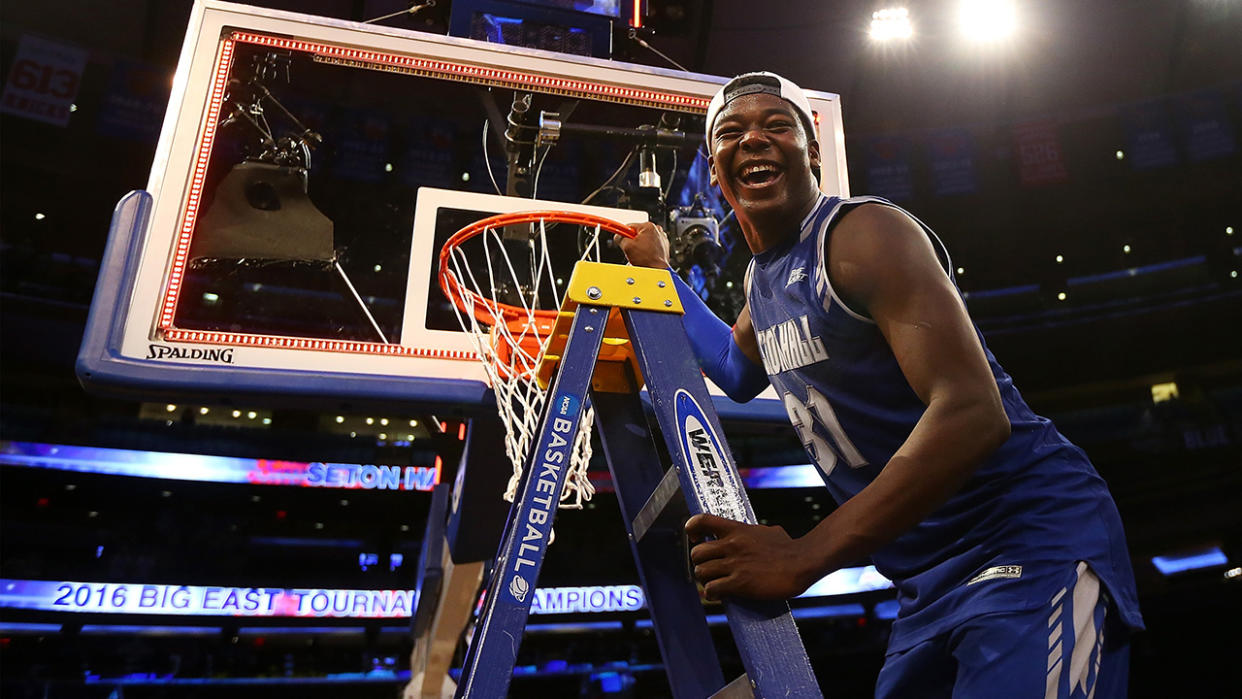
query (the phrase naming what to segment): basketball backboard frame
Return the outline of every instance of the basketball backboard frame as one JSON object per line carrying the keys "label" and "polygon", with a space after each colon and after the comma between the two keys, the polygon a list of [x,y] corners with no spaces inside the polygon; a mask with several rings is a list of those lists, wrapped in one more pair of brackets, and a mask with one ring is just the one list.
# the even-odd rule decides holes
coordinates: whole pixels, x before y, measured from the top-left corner
{"label": "basketball backboard frame", "polygon": [[[209,0],[199,0],[192,12],[146,191],[128,197],[119,203],[78,362],[78,375],[89,388],[138,397],[204,397],[253,395],[325,399],[329,404],[397,401],[468,409],[491,407],[471,340],[456,333],[424,330],[417,322],[436,278],[424,273],[430,243],[419,236],[427,221],[421,200],[416,206],[414,239],[410,251],[410,281],[400,342],[384,343],[180,329],[173,320],[202,193],[204,170],[218,123],[231,52],[239,45],[249,44],[312,52],[315,56],[353,66],[662,108],[700,115],[725,78],[498,45]],[[835,94],[807,91],[817,118],[823,160],[821,186],[831,194],[848,194],[840,103]],[[725,417],[770,419],[784,415],[778,403],[740,407],[721,397],[720,413]],[[583,209],[568,203],[496,197],[487,203],[492,213],[541,208]],[[629,222],[643,220],[624,210],[587,207],[590,211]]]}

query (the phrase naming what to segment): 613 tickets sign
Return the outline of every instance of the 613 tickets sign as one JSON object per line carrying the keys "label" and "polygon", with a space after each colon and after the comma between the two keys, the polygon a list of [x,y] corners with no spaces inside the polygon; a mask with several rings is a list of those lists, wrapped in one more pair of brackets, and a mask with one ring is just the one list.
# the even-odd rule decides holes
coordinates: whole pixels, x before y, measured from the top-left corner
{"label": "613 tickets sign", "polygon": [[77,96],[89,54],[87,50],[24,34],[20,39],[19,46],[0,99],[0,111],[60,126],[67,126],[73,101]]}

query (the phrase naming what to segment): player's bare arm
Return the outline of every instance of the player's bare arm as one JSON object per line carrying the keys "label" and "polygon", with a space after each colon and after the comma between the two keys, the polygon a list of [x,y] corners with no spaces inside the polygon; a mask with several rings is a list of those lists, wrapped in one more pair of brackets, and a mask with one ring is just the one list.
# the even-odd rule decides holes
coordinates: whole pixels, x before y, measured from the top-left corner
{"label": "player's bare arm", "polygon": [[808,541],[821,556],[820,567],[830,570],[876,550],[922,520],[960,488],[979,465],[1009,437],[1010,427],[994,378],[963,303],[920,226],[904,214],[887,206],[863,205],[845,217],[831,236],[828,274],[838,293],[871,316],[889,343],[908,383],[927,407],[920,421],[876,479],[808,534]]}
{"label": "player's bare arm", "polygon": [[717,540],[696,546],[691,557],[710,597],[735,596],[767,597],[795,595],[823,575],[871,553],[918,523],[959,489],[982,461],[1009,437],[1009,425],[996,385],[972,325],[956,291],[919,225],[897,210],[877,205],[863,205],[850,213],[834,228],[829,251],[829,280],[851,306],[869,314],[888,341],[908,382],[928,408],[907,440],[872,483],[790,547],[768,528],[741,524],[709,516],[692,517],[686,528],[696,540],[711,535]]}
{"label": "player's bare arm", "polygon": [[740,312],[733,328],[733,338],[744,354],[752,361],[758,365],[762,365],[762,360],[759,351],[757,337],[752,322],[749,307],[749,301]]}

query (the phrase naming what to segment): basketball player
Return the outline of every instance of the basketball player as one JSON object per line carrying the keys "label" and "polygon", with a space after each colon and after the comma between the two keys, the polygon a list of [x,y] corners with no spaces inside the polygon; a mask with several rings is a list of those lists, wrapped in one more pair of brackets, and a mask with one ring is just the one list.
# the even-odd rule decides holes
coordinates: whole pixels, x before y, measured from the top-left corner
{"label": "basketball player", "polygon": [[[820,193],[816,179],[821,160],[810,106],[799,87],[772,73],[751,73],[734,78],[710,101],[706,133],[711,177],[732,207],[753,257],[746,276],[747,303],[731,330],[677,277],[689,337],[704,372],[736,401],[750,400],[771,382],[785,404],[793,426],[840,507],[801,538],[792,539],[781,527],[750,525],[703,513],[688,520],[694,569],[709,598],[740,597],[784,599],[796,596],[824,575],[868,556],[896,586],[900,607],[875,693],[883,697],[1115,697],[1126,695],[1129,632],[1143,627],[1119,515],[1105,485],[1082,451],[1030,410],[971,322],[954,282],[948,252],[931,230],[905,211],[874,196],[840,199]],[[642,224],[637,239],[617,241],[635,265],[668,267],[668,240],[658,227]]]}

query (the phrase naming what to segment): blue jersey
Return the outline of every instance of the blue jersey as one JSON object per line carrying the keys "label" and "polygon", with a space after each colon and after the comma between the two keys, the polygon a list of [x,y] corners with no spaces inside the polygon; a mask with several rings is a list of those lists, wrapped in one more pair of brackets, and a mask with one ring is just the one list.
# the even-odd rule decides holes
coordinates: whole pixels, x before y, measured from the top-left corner
{"label": "blue jersey", "polygon": [[[979,468],[965,486],[921,523],[873,555],[874,565],[897,586],[900,611],[890,642],[891,653],[945,632],[978,614],[1026,609],[1045,604],[1063,583],[1065,569],[1076,561],[1087,561],[1115,598],[1125,623],[1141,629],[1131,567],[1117,510],[1106,486],[1082,452],[1027,406],[1010,378],[983,345],[1012,428],[1009,439]],[[747,273],[747,300],[765,369],[803,443],[838,504],[868,486],[910,434],[926,408],[906,380],[890,347],[872,320],[840,300],[828,279],[826,257],[832,227],[850,207],[863,203],[893,204],[871,196],[842,200],[822,196],[795,236],[755,256]],[[951,279],[952,265],[940,240],[923,225]]]}

